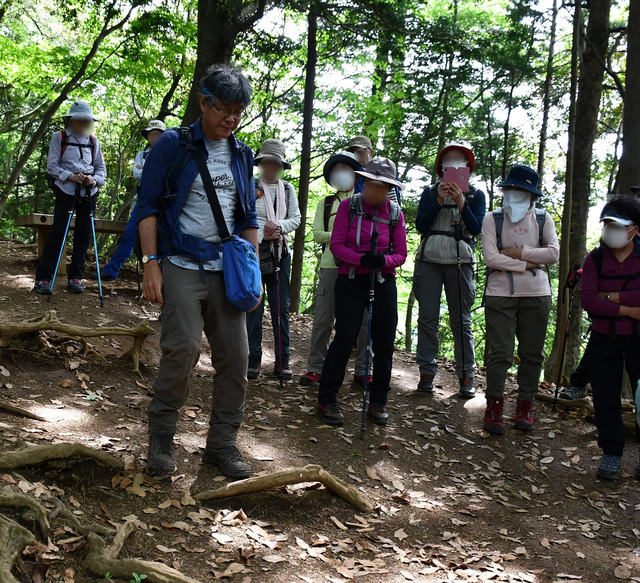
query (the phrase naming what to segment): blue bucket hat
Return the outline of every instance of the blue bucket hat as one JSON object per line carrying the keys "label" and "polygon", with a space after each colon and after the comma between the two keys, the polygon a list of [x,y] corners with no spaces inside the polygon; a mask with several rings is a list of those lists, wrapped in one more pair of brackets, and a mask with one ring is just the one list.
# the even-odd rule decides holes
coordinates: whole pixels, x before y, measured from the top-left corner
{"label": "blue bucket hat", "polygon": [[501,187],[499,188],[513,187],[526,190],[527,191],[538,196],[542,196],[542,193],[538,190],[539,178],[538,173],[529,166],[517,164],[510,168],[507,178],[496,186]]}

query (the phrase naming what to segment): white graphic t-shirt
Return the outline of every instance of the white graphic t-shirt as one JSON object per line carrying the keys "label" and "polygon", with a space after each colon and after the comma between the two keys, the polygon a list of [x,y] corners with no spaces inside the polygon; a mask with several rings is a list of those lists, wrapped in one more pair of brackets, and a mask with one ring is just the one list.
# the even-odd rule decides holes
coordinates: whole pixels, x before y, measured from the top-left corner
{"label": "white graphic t-shirt", "polygon": [[[211,140],[205,137],[205,144],[208,155],[207,164],[229,232],[233,234],[235,223],[235,213],[237,201],[237,189],[231,168],[231,147],[227,139],[219,140]],[[217,243],[221,241],[213,215],[200,174],[198,174],[185,201],[180,218],[180,225],[183,233],[188,234],[207,241]],[[199,264],[189,258],[182,256],[173,256],[168,259],[174,264],[181,267],[191,269],[199,269]],[[215,271],[222,271],[222,258],[203,263],[204,270]]]}

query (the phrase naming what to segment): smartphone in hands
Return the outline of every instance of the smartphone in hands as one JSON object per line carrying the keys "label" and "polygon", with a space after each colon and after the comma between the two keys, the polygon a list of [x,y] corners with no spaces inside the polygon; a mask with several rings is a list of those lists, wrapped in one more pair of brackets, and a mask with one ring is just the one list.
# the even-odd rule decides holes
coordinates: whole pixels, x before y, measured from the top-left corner
{"label": "smartphone in hands", "polygon": [[443,169],[443,182],[452,182],[458,185],[463,193],[469,192],[470,168],[467,166],[459,167],[445,166]]}

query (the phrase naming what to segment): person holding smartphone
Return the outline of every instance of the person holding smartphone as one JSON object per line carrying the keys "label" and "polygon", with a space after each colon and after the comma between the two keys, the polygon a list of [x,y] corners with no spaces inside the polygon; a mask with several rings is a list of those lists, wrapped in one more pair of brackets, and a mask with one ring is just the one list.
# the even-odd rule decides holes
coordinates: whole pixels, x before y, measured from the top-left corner
{"label": "person holding smartphone", "polygon": [[469,184],[469,177],[474,168],[474,156],[471,148],[458,144],[450,144],[438,154],[436,162],[437,182],[423,191],[417,215],[416,226],[423,238],[415,258],[414,288],[419,308],[417,358],[421,377],[416,391],[423,393],[432,393],[434,380],[438,367],[436,360],[439,348],[438,334],[441,306],[441,297],[443,286],[446,294],[450,324],[454,339],[456,370],[460,385],[459,395],[464,398],[472,398],[476,392],[474,384],[475,353],[471,317],[471,311],[476,295],[474,280],[474,237],[480,234],[485,213],[485,194]]}

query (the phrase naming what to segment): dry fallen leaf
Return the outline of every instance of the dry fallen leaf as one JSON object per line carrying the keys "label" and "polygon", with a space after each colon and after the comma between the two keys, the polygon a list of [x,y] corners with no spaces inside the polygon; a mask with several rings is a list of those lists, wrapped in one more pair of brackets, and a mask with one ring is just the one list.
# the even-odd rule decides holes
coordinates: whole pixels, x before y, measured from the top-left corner
{"label": "dry fallen leaf", "polygon": [[400,540],[404,540],[404,539],[408,538],[408,536],[404,529],[399,529],[395,531],[394,536]]}
{"label": "dry fallen leaf", "polygon": [[282,562],[287,560],[283,557],[279,555],[267,555],[263,557],[263,561],[264,560],[270,563],[277,563]]}

